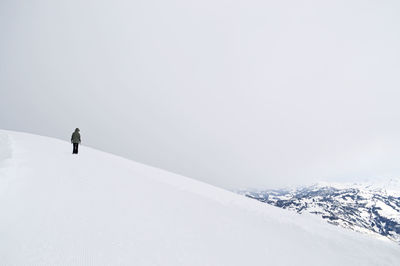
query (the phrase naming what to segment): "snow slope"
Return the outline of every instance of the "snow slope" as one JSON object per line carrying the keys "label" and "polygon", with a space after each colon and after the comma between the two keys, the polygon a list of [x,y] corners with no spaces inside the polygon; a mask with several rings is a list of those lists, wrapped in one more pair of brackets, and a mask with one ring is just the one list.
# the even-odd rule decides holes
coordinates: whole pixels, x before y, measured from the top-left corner
{"label": "snow slope", "polygon": [[137,163],[83,146],[78,156],[71,155],[71,144],[59,140],[22,133],[0,130],[0,265],[208,265],[352,265],[400,265],[400,247],[392,242],[380,240],[332,226],[310,215],[301,215],[267,205],[222,189],[174,174]]}

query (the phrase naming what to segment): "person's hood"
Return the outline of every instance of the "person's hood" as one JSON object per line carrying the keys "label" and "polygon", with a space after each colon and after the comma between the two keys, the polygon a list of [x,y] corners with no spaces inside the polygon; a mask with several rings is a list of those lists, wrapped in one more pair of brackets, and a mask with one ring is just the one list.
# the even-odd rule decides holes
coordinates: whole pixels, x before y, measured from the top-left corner
{"label": "person's hood", "polygon": [[80,131],[78,127],[77,129],[76,127],[75,132],[79,132]]}

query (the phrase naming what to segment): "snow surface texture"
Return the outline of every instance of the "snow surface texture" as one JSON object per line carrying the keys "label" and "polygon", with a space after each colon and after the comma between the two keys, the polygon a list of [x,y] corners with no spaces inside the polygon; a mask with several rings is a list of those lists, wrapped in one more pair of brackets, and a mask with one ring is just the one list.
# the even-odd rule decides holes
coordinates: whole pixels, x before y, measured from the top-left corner
{"label": "snow surface texture", "polygon": [[400,265],[400,247],[390,241],[379,240],[337,227],[332,226],[311,215],[301,215],[278,208],[184,177],[127,160],[119,157],[82,146],[79,155],[72,155],[71,145],[64,141],[22,133],[0,131],[2,158],[0,173],[1,186],[0,195],[0,265],[202,265],[352,265]]}
{"label": "snow surface texture", "polygon": [[385,237],[400,244],[400,179],[392,179],[386,180],[382,180],[378,182],[352,183],[345,183],[341,184],[333,183],[320,183],[312,186],[292,189],[270,190],[246,190],[238,191],[238,193],[281,208],[293,210],[299,213],[310,213],[318,215],[330,223],[359,232],[365,233],[379,237]]}

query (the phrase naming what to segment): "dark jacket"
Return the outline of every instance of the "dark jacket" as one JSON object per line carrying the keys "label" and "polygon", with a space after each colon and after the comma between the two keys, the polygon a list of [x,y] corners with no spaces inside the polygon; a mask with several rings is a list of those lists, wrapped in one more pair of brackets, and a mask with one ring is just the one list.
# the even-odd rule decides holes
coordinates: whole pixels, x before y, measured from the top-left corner
{"label": "dark jacket", "polygon": [[71,138],[71,142],[74,143],[81,143],[81,139],[79,131],[79,129],[76,129],[75,132],[74,131]]}

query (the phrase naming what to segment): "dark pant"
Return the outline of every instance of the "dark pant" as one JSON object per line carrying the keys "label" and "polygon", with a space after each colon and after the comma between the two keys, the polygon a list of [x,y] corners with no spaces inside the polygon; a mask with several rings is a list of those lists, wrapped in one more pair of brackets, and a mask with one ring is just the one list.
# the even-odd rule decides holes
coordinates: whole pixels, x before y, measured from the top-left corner
{"label": "dark pant", "polygon": [[73,143],[73,154],[78,154],[78,149],[79,143]]}

